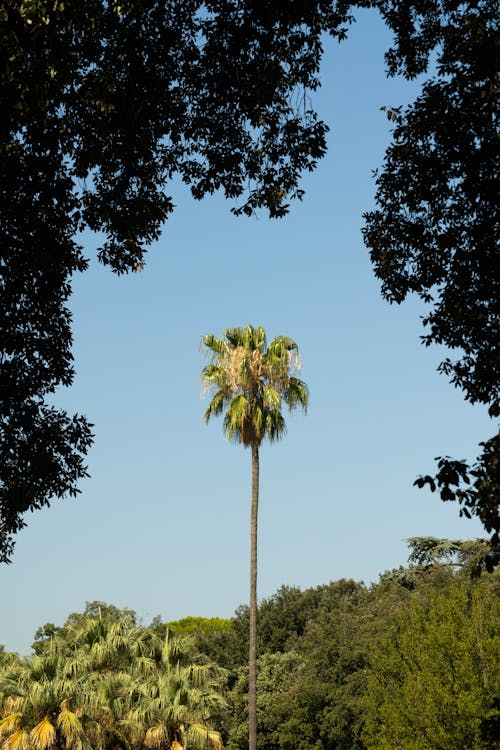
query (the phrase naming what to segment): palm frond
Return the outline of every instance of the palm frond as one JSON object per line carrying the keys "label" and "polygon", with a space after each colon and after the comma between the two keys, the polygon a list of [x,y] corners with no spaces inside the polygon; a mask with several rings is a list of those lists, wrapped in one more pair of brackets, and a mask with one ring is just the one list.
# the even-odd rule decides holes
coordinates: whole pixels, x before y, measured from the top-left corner
{"label": "palm frond", "polygon": [[145,747],[151,750],[160,750],[169,746],[169,732],[162,721],[155,726],[148,729],[144,738],[144,743]]}
{"label": "palm frond", "polygon": [[13,667],[9,668],[2,674],[0,674],[0,692],[10,696],[11,701],[16,696],[22,696],[24,692],[20,677],[21,669],[18,664]]}
{"label": "palm frond", "polygon": [[221,354],[224,352],[226,345],[224,341],[212,334],[205,334],[202,338],[201,348],[206,348],[210,350],[216,354]]}
{"label": "palm frond", "polygon": [[306,384],[298,378],[292,376],[289,380],[288,387],[284,395],[287,405],[291,411],[300,406],[306,413],[309,399],[309,392]]}
{"label": "palm frond", "polygon": [[266,334],[264,328],[261,326],[256,327],[248,326],[247,331],[248,338],[251,345],[250,348],[258,350],[263,353],[266,347]]}
{"label": "palm frond", "polygon": [[203,725],[194,723],[189,726],[186,732],[187,746],[190,747],[192,746],[201,750],[210,746],[214,748],[214,750],[222,750],[223,746],[222,739],[220,733],[216,731],[208,729]]}
{"label": "palm frond", "polygon": [[22,717],[22,713],[16,712],[7,716],[0,720],[0,736],[6,734],[10,734],[15,731],[18,730],[21,724]]}
{"label": "palm frond", "polygon": [[156,673],[157,663],[156,658],[149,656],[143,655],[139,655],[134,657],[134,672],[144,676]]}
{"label": "palm frond", "polygon": [[277,441],[286,434],[286,424],[282,413],[278,410],[269,410],[266,414],[266,434],[271,443]]}
{"label": "palm frond", "polygon": [[84,735],[83,729],[79,717],[73,712],[66,707],[64,707],[60,712],[57,718],[56,725],[64,738],[66,747],[75,750],[82,750]]}
{"label": "palm frond", "polygon": [[55,745],[56,737],[56,732],[55,728],[46,715],[30,732],[30,738],[33,745],[36,750],[48,750]]}
{"label": "palm frond", "polygon": [[223,424],[224,430],[229,440],[235,439],[238,441],[244,441],[244,424],[248,409],[248,403],[247,399],[242,393],[235,396],[230,400]]}
{"label": "palm frond", "polygon": [[226,372],[224,368],[215,363],[210,363],[203,368],[201,374],[201,380],[205,387],[209,387],[213,386],[222,387],[226,381]]}
{"label": "palm frond", "polygon": [[269,345],[267,352],[267,355],[271,358],[277,358],[281,359],[286,354],[293,351],[298,352],[298,345],[291,338],[284,336],[278,336],[273,339]]}
{"label": "palm frond", "polygon": [[3,748],[5,750],[32,750],[30,739],[29,732],[25,730],[19,729],[9,736],[4,743]]}
{"label": "palm frond", "polygon": [[214,395],[205,412],[204,416],[205,422],[208,423],[211,418],[220,415],[223,411],[227,398],[225,391],[221,390]]}
{"label": "palm frond", "polygon": [[251,348],[247,346],[248,342],[248,329],[239,327],[241,328],[229,328],[224,331],[224,336],[227,341],[233,348],[240,347]]}
{"label": "palm frond", "polygon": [[175,635],[168,629],[162,647],[162,660],[165,666],[171,668],[189,660],[190,647],[192,643],[192,639],[188,636],[183,636]]}
{"label": "palm frond", "polygon": [[255,403],[252,410],[251,427],[251,432],[260,440],[263,436],[264,419],[263,410],[260,403]]}
{"label": "palm frond", "polygon": [[187,666],[181,674],[183,680],[196,687],[203,687],[209,684],[214,675],[214,667],[211,663],[201,664],[194,663]]}
{"label": "palm frond", "polygon": [[263,389],[263,402],[265,408],[274,409],[281,409],[281,397],[277,390],[270,385],[266,385]]}

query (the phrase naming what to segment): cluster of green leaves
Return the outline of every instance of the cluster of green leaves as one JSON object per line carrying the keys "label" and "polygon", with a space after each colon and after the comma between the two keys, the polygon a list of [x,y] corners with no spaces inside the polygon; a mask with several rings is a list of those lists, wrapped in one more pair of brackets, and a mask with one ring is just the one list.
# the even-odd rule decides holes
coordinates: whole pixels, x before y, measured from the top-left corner
{"label": "cluster of green leaves", "polygon": [[391,75],[398,73],[410,78],[429,71],[431,54],[436,54],[433,70],[416,100],[395,118],[396,124],[381,173],[377,177],[377,209],[366,215],[365,237],[386,300],[399,303],[412,291],[431,307],[423,322],[429,331],[423,338],[426,345],[437,343],[464,352],[461,359],[453,363],[447,358],[440,367],[465,394],[468,401],[489,404],[491,416],[500,415],[500,363],[498,322],[500,283],[497,271],[498,249],[498,209],[494,189],[498,167],[497,127],[498,105],[494,84],[498,73],[498,4],[493,0],[470,3],[440,0],[429,13],[429,3],[402,4],[384,0],[379,3],[382,14],[395,33],[395,44],[386,57]]}
{"label": "cluster of green leaves", "polygon": [[500,494],[500,433],[489,440],[480,444],[483,450],[475,465],[469,466],[464,460],[455,460],[448,457],[437,459],[438,471],[435,477],[427,475],[417,479],[415,484],[420,487],[428,485],[433,492],[438,488],[442,501],[456,500],[461,504],[460,514],[470,518],[472,513],[479,518],[487,532],[491,534],[490,549],[478,563],[478,569],[484,566],[490,572],[500,563],[500,523],[499,516]]}
{"label": "cluster of green leaves", "polygon": [[50,750],[55,747],[71,750],[119,748],[142,748],[146,750],[181,750],[187,747],[207,748],[211,746],[218,750],[221,746],[220,734],[213,728],[225,706],[222,693],[224,672],[196,653],[190,641],[168,631],[161,639],[153,629],[137,626],[132,612],[97,603],[99,615],[89,615],[92,605],[82,614],[72,615],[63,627],[46,626],[38,632],[33,656],[23,659],[13,655],[2,655],[0,662],[0,732],[5,750]]}
{"label": "cluster of green leaves", "polygon": [[499,718],[494,706],[499,687],[498,655],[500,644],[498,629],[500,616],[498,584],[466,585],[463,581],[451,580],[445,589],[432,590],[425,601],[413,597],[399,615],[396,632],[389,637],[381,632],[370,654],[370,670],[366,700],[366,722],[363,737],[369,750],[389,750],[396,747],[406,750],[428,750],[432,748],[455,747],[486,750],[492,747],[485,732],[494,715]]}

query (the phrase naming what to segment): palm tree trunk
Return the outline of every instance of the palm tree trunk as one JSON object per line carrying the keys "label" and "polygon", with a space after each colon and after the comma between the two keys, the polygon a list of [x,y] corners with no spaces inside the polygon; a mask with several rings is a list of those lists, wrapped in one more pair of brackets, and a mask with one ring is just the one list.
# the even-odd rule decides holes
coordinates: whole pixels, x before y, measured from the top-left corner
{"label": "palm tree trunk", "polygon": [[259,485],[259,447],[257,443],[253,443],[251,447],[252,453],[252,490],[251,513],[250,593],[250,613],[249,658],[249,750],[256,750],[257,738],[256,693],[257,663],[257,537],[258,515]]}

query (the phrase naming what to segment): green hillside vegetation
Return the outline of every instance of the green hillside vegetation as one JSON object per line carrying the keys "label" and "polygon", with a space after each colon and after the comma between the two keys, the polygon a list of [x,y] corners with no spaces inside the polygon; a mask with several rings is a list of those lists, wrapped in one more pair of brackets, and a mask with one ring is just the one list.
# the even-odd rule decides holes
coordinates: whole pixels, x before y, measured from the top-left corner
{"label": "green hillside vegetation", "polygon": [[[500,596],[500,573],[471,575],[487,543],[411,538],[409,565],[384,573],[373,586],[346,579],[304,590],[286,585],[260,603],[258,625],[259,649],[257,688],[258,749],[269,750],[491,750],[500,747]],[[139,625],[134,611],[92,601],[82,613],[73,613],[62,627],[48,624],[38,629],[31,656],[24,658],[0,650],[0,731],[4,750],[33,750],[97,748],[180,750],[184,747],[220,747],[221,741],[228,750],[248,750],[248,607],[240,607],[231,619],[192,617],[165,623],[157,616],[150,625]]]}

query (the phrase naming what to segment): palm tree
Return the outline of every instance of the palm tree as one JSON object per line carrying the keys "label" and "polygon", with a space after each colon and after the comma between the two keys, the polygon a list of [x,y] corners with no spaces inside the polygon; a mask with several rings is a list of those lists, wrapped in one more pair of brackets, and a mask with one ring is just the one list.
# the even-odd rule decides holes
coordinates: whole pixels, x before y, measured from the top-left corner
{"label": "palm tree", "polygon": [[0,670],[0,750],[132,750],[186,750],[190,748],[222,750],[220,734],[212,729],[212,722],[226,705],[222,697],[223,671],[194,654],[187,640],[167,635],[165,640],[127,620],[112,622],[101,617],[85,617],[75,626],[68,627],[64,639],[57,637],[50,640],[43,654],[24,659],[16,657],[6,661]]}
{"label": "palm tree", "polygon": [[223,430],[229,439],[251,448],[252,472],[250,586],[249,700],[249,750],[256,750],[257,730],[256,716],[257,608],[257,531],[259,488],[259,448],[265,436],[272,442],[282,438],[286,429],[282,411],[283,401],[290,411],[300,406],[305,412],[308,401],[308,389],[304,382],[292,373],[299,371],[298,346],[291,338],[283,336],[276,337],[266,349],[266,334],[262,327],[248,327],[226,329],[222,339],[210,334],[204,336],[202,342],[211,359],[210,363],[203,368],[201,375],[203,385],[214,393],[205,414],[206,421],[225,412]]}
{"label": "palm tree", "polygon": [[89,746],[85,733],[86,715],[86,692],[84,682],[67,674],[64,650],[55,639],[44,655],[14,660],[7,664],[0,674],[0,694],[2,698],[0,709],[0,737],[4,738],[3,750],[84,750]]}
{"label": "palm tree", "polygon": [[144,662],[136,661],[134,673],[129,692],[130,709],[122,723],[129,738],[131,747],[138,747],[147,750],[185,750],[192,747],[204,750],[211,746],[214,750],[223,750],[220,733],[212,729],[212,721],[226,705],[221,693],[224,676],[224,670],[193,655],[189,639],[172,636],[168,631],[159,653],[155,655],[155,669],[144,669]]}
{"label": "palm tree", "polygon": [[92,747],[98,750],[129,750],[133,747],[145,750],[184,750],[189,747],[206,749],[209,744],[216,750],[221,748],[220,734],[212,729],[211,721],[225,704],[221,694],[223,677],[220,669],[211,664],[200,661],[190,647],[190,641],[173,636],[168,632],[163,640],[150,629],[137,626],[128,618],[112,621],[100,616],[83,618],[76,627],[69,628],[67,638],[75,649],[67,668],[73,675],[86,674],[91,687],[88,711],[93,721],[91,728]]}

